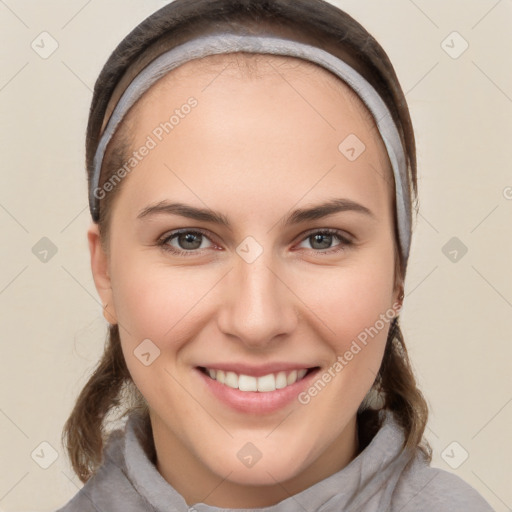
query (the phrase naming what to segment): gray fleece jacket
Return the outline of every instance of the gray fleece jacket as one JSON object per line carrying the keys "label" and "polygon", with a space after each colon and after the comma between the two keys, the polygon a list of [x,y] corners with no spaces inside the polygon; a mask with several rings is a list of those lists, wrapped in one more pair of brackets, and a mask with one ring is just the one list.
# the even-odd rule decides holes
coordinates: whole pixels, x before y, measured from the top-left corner
{"label": "gray fleece jacket", "polygon": [[446,471],[430,467],[419,452],[412,458],[401,447],[404,434],[389,411],[379,411],[382,422],[381,427],[367,446],[343,469],[297,494],[269,507],[254,509],[224,509],[201,503],[187,504],[182,496],[160,475],[145,449],[144,436],[139,417],[130,415],[124,429],[115,430],[107,442],[104,453],[104,463],[73,498],[56,512],[281,512],[474,512],[494,512],[490,506],[478,492],[456,475]]}

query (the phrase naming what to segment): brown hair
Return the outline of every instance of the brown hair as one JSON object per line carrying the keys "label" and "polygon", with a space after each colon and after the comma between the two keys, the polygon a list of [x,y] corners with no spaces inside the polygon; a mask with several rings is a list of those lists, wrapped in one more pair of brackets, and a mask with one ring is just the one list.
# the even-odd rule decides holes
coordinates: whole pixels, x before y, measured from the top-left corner
{"label": "brown hair", "polygon": [[[415,138],[407,104],[393,67],[386,53],[374,38],[354,19],[333,5],[323,0],[175,0],[140,23],[116,48],[104,66],[96,82],[89,117],[86,140],[86,158],[89,186],[92,179],[92,162],[101,133],[118,99],[133,77],[156,56],[196,35],[223,28],[233,31],[273,33],[279,35],[293,34],[292,38],[321,47],[340,57],[356,69],[372,84],[386,104],[398,128],[406,152],[408,171],[408,186],[412,204],[417,214],[417,191]],[[140,413],[144,418],[148,434],[150,427],[147,404],[131,378],[122,353],[118,325],[110,325],[103,356],[80,394],[63,430],[62,438],[75,471],[82,482],[86,482],[102,464],[103,448],[109,434],[107,428],[116,409],[119,419],[131,413]],[[414,453],[418,448],[429,462],[432,456],[431,448],[423,437],[428,417],[428,406],[416,383],[398,320],[394,318],[389,331],[384,356],[372,389],[383,391],[384,403],[381,408],[391,410],[405,433],[404,447]],[[107,148],[102,167],[100,187],[122,166],[130,144],[129,131],[121,125]],[[367,445],[379,427],[378,410],[360,407],[358,414],[361,448]],[[100,201],[99,229],[102,241],[108,251],[108,236],[109,216],[122,182]],[[395,282],[405,280],[406,265],[398,248],[397,224],[395,215]]]}

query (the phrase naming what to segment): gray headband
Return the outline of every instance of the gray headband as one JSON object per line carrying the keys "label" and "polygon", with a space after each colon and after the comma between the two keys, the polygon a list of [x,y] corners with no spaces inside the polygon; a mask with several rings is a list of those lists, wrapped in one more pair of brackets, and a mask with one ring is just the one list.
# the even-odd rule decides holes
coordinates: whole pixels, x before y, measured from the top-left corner
{"label": "gray headband", "polygon": [[115,108],[100,139],[93,161],[93,173],[89,193],[89,205],[92,217],[96,223],[99,219],[99,199],[96,194],[98,188],[102,163],[107,146],[123,118],[135,103],[154,83],[175,68],[191,60],[214,54],[241,52],[272,54],[302,58],[322,66],[335,74],[354,90],[372,114],[386,148],[394,174],[396,194],[396,209],[400,246],[404,262],[408,260],[410,245],[411,211],[410,197],[408,189],[407,168],[405,154],[397,128],[389,111],[383,100],[367,80],[346,63],[335,56],[319,48],[291,40],[268,35],[257,36],[228,33],[219,33],[197,38],[184,43],[162,54],[154,60],[137,75],[125,90]]}

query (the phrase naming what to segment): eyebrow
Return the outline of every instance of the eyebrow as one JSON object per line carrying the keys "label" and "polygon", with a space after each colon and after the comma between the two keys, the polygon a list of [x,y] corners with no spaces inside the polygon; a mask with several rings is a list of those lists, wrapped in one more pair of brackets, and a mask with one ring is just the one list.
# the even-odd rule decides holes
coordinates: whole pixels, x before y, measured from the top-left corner
{"label": "eyebrow", "polygon": [[[220,213],[206,208],[200,208],[181,203],[164,201],[145,207],[137,214],[137,219],[143,219],[150,216],[161,214],[176,215],[200,221],[221,225],[232,231],[232,227],[227,217]],[[375,220],[377,219],[374,213],[366,207],[354,201],[344,198],[338,198],[308,208],[296,209],[292,213],[285,217],[284,226],[286,227],[313,220],[317,220],[339,212],[343,212],[350,211],[363,214]]]}

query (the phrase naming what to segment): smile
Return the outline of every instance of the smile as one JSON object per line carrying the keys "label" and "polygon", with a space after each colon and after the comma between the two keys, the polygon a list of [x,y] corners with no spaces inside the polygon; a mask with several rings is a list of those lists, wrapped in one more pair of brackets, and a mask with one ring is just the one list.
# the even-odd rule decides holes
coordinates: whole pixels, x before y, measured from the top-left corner
{"label": "smile", "polygon": [[242,374],[238,374],[232,371],[225,371],[200,367],[201,371],[209,375],[210,378],[233,389],[237,389],[246,392],[270,392],[290,386],[304,378],[308,371],[314,370],[306,368],[287,372],[283,371],[276,373],[271,373],[258,377]]}
{"label": "smile", "polygon": [[274,413],[297,401],[297,396],[307,388],[320,370],[320,367],[287,369],[281,369],[273,373],[268,373],[272,368],[255,370],[248,367],[245,371],[249,373],[259,373],[259,375],[250,375],[234,372],[235,365],[231,364],[229,369],[210,368],[203,366],[195,367],[195,372],[200,378],[207,393],[218,403],[222,403],[230,409],[246,414],[257,415]]}

